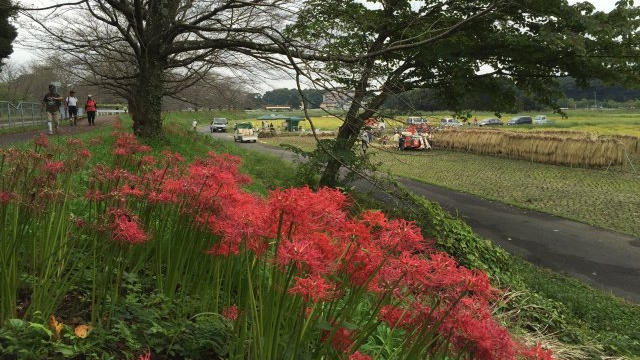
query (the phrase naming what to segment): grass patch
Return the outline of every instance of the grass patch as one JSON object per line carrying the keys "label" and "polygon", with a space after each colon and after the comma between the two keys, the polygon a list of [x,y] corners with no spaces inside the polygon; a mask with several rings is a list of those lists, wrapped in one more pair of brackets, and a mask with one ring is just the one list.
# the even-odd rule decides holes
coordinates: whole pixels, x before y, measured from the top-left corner
{"label": "grass patch", "polygon": [[[428,153],[385,151],[371,150],[372,161],[381,163],[381,169],[396,175],[405,177],[525,208],[557,215],[596,226],[630,234],[640,237],[640,174],[618,169],[603,170],[576,168],[450,151],[435,151]],[[308,150],[315,148],[315,139],[306,137],[264,138],[268,144],[278,145],[283,142]]]}
{"label": "grass patch", "polygon": [[12,134],[25,132],[29,131],[38,130],[47,131],[47,126],[45,122],[44,124],[30,125],[20,126],[0,127],[0,134]]}

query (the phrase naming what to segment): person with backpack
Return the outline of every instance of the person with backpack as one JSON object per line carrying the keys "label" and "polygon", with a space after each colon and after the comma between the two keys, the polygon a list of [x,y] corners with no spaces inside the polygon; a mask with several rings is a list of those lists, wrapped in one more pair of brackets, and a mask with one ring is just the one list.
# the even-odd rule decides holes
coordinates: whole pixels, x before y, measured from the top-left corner
{"label": "person with backpack", "polygon": [[69,118],[72,126],[77,126],[78,110],[77,106],[78,100],[75,96],[75,92],[76,91],[72,90],[69,92],[69,96],[65,99],[65,105],[68,111]]}
{"label": "person with backpack", "polygon": [[88,98],[85,104],[85,111],[87,114],[88,121],[90,126],[95,126],[95,122],[97,107],[97,102],[93,99],[92,95],[88,95]]}
{"label": "person with backpack", "polygon": [[48,93],[44,95],[42,102],[45,108],[47,115],[48,122],[49,134],[52,135],[57,132],[57,130],[59,123],[59,119],[60,107],[62,103],[63,99],[56,91],[55,85],[50,84],[48,88]]}

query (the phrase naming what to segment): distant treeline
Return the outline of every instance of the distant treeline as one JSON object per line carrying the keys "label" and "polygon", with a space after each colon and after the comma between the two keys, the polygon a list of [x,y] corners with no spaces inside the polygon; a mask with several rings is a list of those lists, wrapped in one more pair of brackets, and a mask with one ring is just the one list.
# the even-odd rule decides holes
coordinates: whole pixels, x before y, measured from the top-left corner
{"label": "distant treeline", "polygon": [[627,89],[621,86],[606,86],[599,81],[595,81],[590,84],[590,87],[584,89],[577,86],[575,80],[571,78],[564,78],[559,80],[560,85],[562,90],[567,97],[574,100],[589,99],[596,101],[601,101],[605,102],[610,100],[618,102],[623,102],[639,100],[640,98],[640,88],[636,89]]}
{"label": "distant treeline", "polygon": [[[283,88],[269,91],[262,95],[258,94],[253,95],[255,102],[261,107],[271,105],[286,106],[290,106],[295,109],[299,109],[302,104],[302,98],[297,89],[287,89]],[[306,89],[302,91],[303,93],[307,108],[318,108],[323,101],[323,91],[312,89]]]}
{"label": "distant treeline", "polygon": [[[557,99],[559,107],[576,108],[582,108],[603,107],[607,108],[628,107],[640,107],[640,89],[627,89],[621,86],[606,86],[599,81],[595,81],[585,88],[578,87],[574,78],[562,78],[558,80],[560,90],[566,97]],[[430,111],[451,110],[450,104],[443,97],[441,93],[431,89],[417,89],[400,94],[392,96],[385,102],[385,108],[403,111],[417,110],[424,111]],[[493,102],[491,97],[486,94],[478,93],[469,93],[458,102],[458,107],[462,109],[486,110],[491,111]],[[515,112],[519,111],[540,110],[543,106],[521,93],[516,95],[516,101],[511,110]]]}
{"label": "distant treeline", "polygon": [[[562,78],[558,80],[561,92],[567,97],[556,100],[561,107],[575,108],[602,107],[635,107],[640,108],[640,89],[627,89],[621,86],[607,86],[598,81],[593,81],[588,88],[580,88],[573,78]],[[389,97],[385,103],[384,108],[402,111],[430,111],[451,110],[451,103],[444,100],[442,95],[433,89],[417,89]],[[255,94],[255,103],[260,107],[268,105],[281,105],[290,106],[295,109],[300,108],[302,100],[297,89],[275,89],[262,94]],[[481,93],[467,93],[464,99],[460,99],[458,107],[462,109],[486,110],[491,111],[494,102],[491,96]],[[539,110],[544,107],[523,94],[518,94],[512,111]],[[318,108],[323,101],[323,90],[308,89],[303,91],[308,108]]]}

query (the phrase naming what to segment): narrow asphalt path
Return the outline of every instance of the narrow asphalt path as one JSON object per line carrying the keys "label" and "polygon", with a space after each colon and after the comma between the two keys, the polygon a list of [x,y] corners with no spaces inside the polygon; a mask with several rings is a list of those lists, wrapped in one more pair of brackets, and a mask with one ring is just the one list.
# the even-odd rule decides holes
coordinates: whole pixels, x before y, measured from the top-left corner
{"label": "narrow asphalt path", "polygon": [[[97,127],[101,127],[112,124],[117,120],[118,116],[103,116],[96,118],[96,126],[89,126],[85,118],[79,119],[77,126],[64,125],[69,123],[68,120],[62,120],[58,129],[58,133],[55,135],[49,135],[49,137],[54,136],[63,136],[77,134],[87,132],[96,129]],[[28,141],[42,133],[47,134],[48,128],[46,122],[42,124],[42,129],[31,130],[24,132],[9,133],[5,134],[0,134],[0,147],[7,147],[22,142]]]}
{"label": "narrow asphalt path", "polygon": [[[401,182],[411,191],[439,204],[448,211],[461,217],[480,235],[491,240],[513,254],[518,255],[537,265],[578,278],[596,287],[636,303],[640,303],[640,239],[627,235],[599,228],[547,214],[519,208],[496,202],[483,199],[476,196],[400,177]],[[296,155],[283,149],[257,143],[239,144],[248,149],[271,153],[288,161],[295,161]],[[361,191],[371,191],[375,197],[386,198],[384,194],[365,181],[360,181],[355,184]],[[231,135],[217,133],[211,135],[219,139],[232,141]],[[208,128],[203,127],[199,131],[208,132]]]}

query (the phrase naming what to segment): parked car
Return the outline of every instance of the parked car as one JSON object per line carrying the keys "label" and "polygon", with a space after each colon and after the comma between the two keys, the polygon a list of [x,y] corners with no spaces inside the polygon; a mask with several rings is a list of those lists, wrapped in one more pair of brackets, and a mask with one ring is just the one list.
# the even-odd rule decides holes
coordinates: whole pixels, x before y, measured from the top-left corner
{"label": "parked car", "polygon": [[534,118],[534,123],[540,125],[549,124],[552,122],[544,115],[539,115]]}
{"label": "parked car", "polygon": [[492,126],[499,125],[499,126],[503,125],[502,121],[500,119],[496,118],[488,118],[483,120],[478,123],[478,126]]}
{"label": "parked car", "polygon": [[451,118],[442,118],[440,122],[441,126],[448,127],[458,127],[462,126],[462,123],[455,119]]}
{"label": "parked car", "polygon": [[241,123],[236,123],[234,126],[234,141],[245,142],[256,142],[258,137],[256,133],[253,128],[253,125],[249,122],[243,122]]}
{"label": "parked car", "polygon": [[528,124],[532,124],[532,118],[529,116],[517,116],[519,117],[514,117],[506,123],[508,124],[506,125],[517,125]]}
{"label": "parked car", "polygon": [[420,117],[408,117],[406,120],[406,125],[419,125],[424,124],[426,123],[425,119],[424,119]]}
{"label": "parked car", "polygon": [[213,133],[218,131],[222,132],[226,132],[227,128],[228,120],[225,118],[214,118],[211,123],[210,126],[210,132]]}

